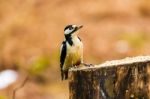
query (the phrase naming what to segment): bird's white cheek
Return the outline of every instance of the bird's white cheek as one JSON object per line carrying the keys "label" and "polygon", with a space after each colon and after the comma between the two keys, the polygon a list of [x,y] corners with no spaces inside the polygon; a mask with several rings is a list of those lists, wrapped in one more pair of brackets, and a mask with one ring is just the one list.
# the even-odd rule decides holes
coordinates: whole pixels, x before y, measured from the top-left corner
{"label": "bird's white cheek", "polygon": [[66,31],[65,29],[65,34],[69,34],[74,30],[71,30],[67,29]]}

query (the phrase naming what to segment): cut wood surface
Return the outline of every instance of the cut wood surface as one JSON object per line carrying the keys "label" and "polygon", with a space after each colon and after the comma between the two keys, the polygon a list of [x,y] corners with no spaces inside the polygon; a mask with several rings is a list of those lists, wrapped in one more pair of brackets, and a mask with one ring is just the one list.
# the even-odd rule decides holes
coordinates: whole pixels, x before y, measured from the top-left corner
{"label": "cut wood surface", "polygon": [[88,67],[87,67],[83,65],[77,68],[71,68],[69,72],[69,77],[70,75],[69,82],[69,88],[70,94],[69,98],[72,99],[150,99],[150,56],[140,56],[136,57],[130,57],[123,59],[119,60],[107,61],[99,65],[95,65]]}

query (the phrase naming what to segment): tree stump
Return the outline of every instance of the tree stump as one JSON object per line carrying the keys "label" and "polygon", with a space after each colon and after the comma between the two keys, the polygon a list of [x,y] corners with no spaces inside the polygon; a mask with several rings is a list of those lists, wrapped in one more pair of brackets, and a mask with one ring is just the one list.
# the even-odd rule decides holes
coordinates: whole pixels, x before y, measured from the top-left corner
{"label": "tree stump", "polygon": [[69,71],[69,78],[70,76],[69,83],[69,90],[70,92],[69,99],[150,99],[150,56],[139,56],[137,57],[127,58],[119,60],[108,61],[102,64],[98,65],[91,66],[89,67],[81,66],[78,68],[71,68]]}

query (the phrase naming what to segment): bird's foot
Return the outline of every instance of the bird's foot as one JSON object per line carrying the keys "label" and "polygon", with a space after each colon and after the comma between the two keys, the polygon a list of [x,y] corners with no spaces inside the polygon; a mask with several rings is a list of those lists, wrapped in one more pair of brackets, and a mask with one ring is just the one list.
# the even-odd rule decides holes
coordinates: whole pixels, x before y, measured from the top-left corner
{"label": "bird's foot", "polygon": [[93,64],[82,63],[82,65],[86,66],[87,67],[93,66]]}
{"label": "bird's foot", "polygon": [[75,66],[74,64],[74,68],[77,68],[76,64]]}

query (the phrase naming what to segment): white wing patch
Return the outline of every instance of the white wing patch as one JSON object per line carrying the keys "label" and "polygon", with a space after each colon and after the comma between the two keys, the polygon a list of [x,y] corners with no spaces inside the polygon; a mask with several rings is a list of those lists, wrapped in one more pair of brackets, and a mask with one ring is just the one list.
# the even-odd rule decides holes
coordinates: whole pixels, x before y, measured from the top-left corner
{"label": "white wing patch", "polygon": [[61,55],[63,45],[62,43],[60,49],[60,53]]}

